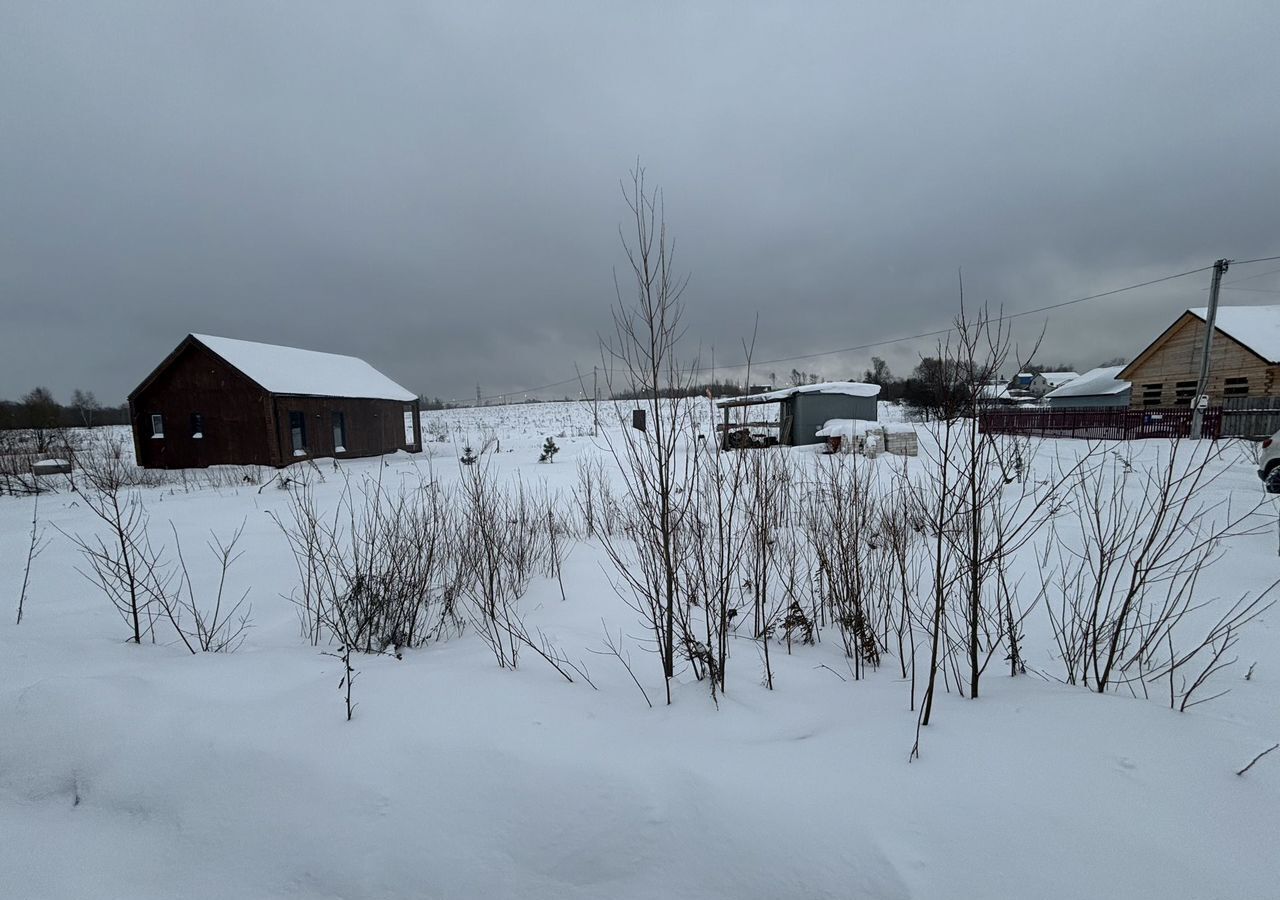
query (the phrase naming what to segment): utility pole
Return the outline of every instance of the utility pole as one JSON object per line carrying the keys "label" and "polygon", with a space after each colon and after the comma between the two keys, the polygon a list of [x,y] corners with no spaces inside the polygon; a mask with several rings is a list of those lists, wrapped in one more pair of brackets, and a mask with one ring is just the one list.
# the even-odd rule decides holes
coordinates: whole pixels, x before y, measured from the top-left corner
{"label": "utility pole", "polygon": [[592,404],[593,410],[593,437],[598,437],[598,366],[593,366],[593,400]]}
{"label": "utility pole", "polygon": [[476,391],[476,406],[479,407],[482,405],[482,400],[481,387],[479,382],[477,382]]}
{"label": "utility pole", "polygon": [[1210,369],[1210,358],[1222,277],[1231,262],[1226,259],[1219,259],[1214,264],[1210,290],[1209,304],[1206,315],[1205,323],[1206,329],[1196,395],[1193,401],[1193,410],[1190,431],[1191,439],[1200,439],[1202,435],[1203,413],[1208,404],[1207,392]]}

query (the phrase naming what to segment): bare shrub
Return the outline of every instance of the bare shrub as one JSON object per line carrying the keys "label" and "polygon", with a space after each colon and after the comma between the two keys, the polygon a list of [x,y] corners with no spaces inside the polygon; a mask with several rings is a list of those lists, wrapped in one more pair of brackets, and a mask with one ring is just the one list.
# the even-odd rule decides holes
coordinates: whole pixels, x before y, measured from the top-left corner
{"label": "bare shrub", "polygon": [[1221,557],[1225,539],[1260,532],[1270,526],[1259,513],[1264,500],[1237,506],[1210,491],[1224,470],[1216,465],[1223,449],[1204,444],[1181,447],[1174,441],[1153,465],[1140,465],[1119,456],[1106,464],[1077,470],[1070,479],[1069,511],[1080,534],[1054,528],[1046,544],[1042,576],[1044,594],[1053,598],[1049,610],[1065,683],[1082,685],[1100,693],[1121,688],[1148,697],[1157,684],[1167,681],[1170,707],[1185,709],[1199,701],[1193,698],[1213,674],[1230,663],[1225,658],[1241,628],[1272,605],[1271,588],[1252,599],[1241,598],[1188,642],[1185,638],[1210,602],[1199,597],[1199,575]]}
{"label": "bare shrub", "polygon": [[303,633],[315,646],[325,640],[366,653],[420,646],[459,622],[456,604],[458,568],[453,563],[454,550],[450,538],[454,524],[448,495],[432,482],[422,481],[414,487],[388,490],[380,480],[365,479],[356,487],[347,479],[332,516],[321,515],[310,480],[300,479],[289,488],[290,499],[287,516],[272,515],[289,542],[301,582],[292,599],[297,604]]}
{"label": "bare shrub", "polygon": [[24,608],[29,586],[32,567],[35,560],[48,544],[44,537],[44,532],[39,523],[39,493],[33,497],[31,530],[30,530],[17,607],[16,624],[21,625],[24,613]]}
{"label": "bare shrub", "polygon": [[817,579],[824,604],[840,634],[846,656],[851,660],[855,679],[861,677],[864,666],[879,666],[881,649],[877,637],[877,621],[881,618],[879,582],[882,573],[873,561],[879,546],[872,530],[880,515],[881,500],[871,470],[874,462],[858,456],[839,454],[822,459],[806,497],[804,527],[818,563]]}
{"label": "bare shrub", "polygon": [[594,687],[584,664],[570,660],[542,630],[528,628],[519,604],[538,570],[558,578],[564,550],[564,519],[554,499],[542,489],[530,489],[517,479],[513,488],[500,488],[487,463],[480,462],[463,470],[460,494],[459,552],[460,592],[467,601],[467,615],[475,631],[487,645],[501,668],[517,669],[521,651],[527,648],[543,659],[571,684],[577,677]]}
{"label": "bare shrub", "polygon": [[926,555],[922,546],[923,523],[910,506],[911,493],[905,457],[900,463],[894,464],[888,496],[882,501],[874,530],[880,551],[880,566],[885,574],[883,581],[885,616],[884,647],[889,647],[889,633],[893,633],[902,678],[912,677],[912,709],[914,705],[916,599],[919,594]]}
{"label": "bare shrub", "polygon": [[105,594],[130,628],[130,641],[140,644],[144,633],[144,617],[149,630],[152,598],[163,591],[163,565],[158,553],[151,548],[147,533],[148,515],[137,494],[125,493],[130,467],[121,454],[106,454],[98,457],[84,472],[85,485],[81,493],[85,504],[107,528],[108,537],[67,535],[78,548],[87,567],[80,572]]}
{"label": "bare shrub", "polygon": [[720,454],[704,445],[689,452],[696,454],[698,469],[693,485],[695,495],[681,533],[688,545],[679,556],[681,592],[689,600],[678,609],[679,646],[698,680],[707,679],[713,700],[726,689],[725,671],[729,654],[729,637],[738,613],[736,601],[743,572],[743,558],[748,536],[740,521],[745,513],[741,508],[740,498],[746,466],[743,454]]}
{"label": "bare shrub", "polygon": [[165,578],[153,583],[152,588],[163,587],[153,598],[161,605],[186,647],[192,652],[232,652],[241,647],[250,624],[251,607],[246,605],[249,589],[245,590],[233,603],[225,596],[228,572],[240,555],[237,547],[243,535],[244,523],[226,541],[212,533],[207,546],[219,565],[218,583],[211,602],[201,602],[194,587],[176,528],[170,522],[178,568],[172,580]]}
{"label": "bare shrub", "polygon": [[37,493],[41,488],[32,471],[33,464],[41,458],[34,435],[27,430],[15,429],[0,429],[0,495],[20,496]]}
{"label": "bare shrub", "polygon": [[603,501],[601,494],[601,486],[605,481],[602,461],[594,457],[580,458],[577,465],[578,483],[574,490],[574,499],[582,524],[583,535],[588,538],[596,537],[598,511]]}

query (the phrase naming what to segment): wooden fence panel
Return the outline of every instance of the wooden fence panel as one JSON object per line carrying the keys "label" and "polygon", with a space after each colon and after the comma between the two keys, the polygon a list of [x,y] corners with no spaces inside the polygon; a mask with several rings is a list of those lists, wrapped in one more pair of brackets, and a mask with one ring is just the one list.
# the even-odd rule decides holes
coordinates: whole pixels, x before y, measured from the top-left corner
{"label": "wooden fence panel", "polygon": [[[979,413],[979,430],[985,433],[998,433],[1040,437],[1054,437],[1101,440],[1126,440],[1156,438],[1187,438],[1190,433],[1192,410],[1185,408],[1101,408],[1086,409],[989,410]],[[1215,439],[1222,435],[1223,413],[1221,407],[1211,407],[1204,412],[1202,427],[1204,436]]]}
{"label": "wooden fence panel", "polygon": [[1233,397],[1223,399],[1223,436],[1259,439],[1270,436],[1280,429],[1280,397]]}

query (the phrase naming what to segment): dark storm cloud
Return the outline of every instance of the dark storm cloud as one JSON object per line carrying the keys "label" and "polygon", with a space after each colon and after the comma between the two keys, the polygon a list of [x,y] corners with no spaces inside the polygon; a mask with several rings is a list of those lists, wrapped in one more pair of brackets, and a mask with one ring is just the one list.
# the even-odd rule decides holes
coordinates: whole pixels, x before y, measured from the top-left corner
{"label": "dark storm cloud", "polygon": [[[77,385],[117,401],[189,330],[361,354],[415,390],[448,397],[507,391],[563,378],[595,360],[595,333],[607,329],[623,207],[617,183],[639,155],[665,193],[668,220],[687,271],[690,337],[723,364],[761,313],[757,359],[799,355],[938,328],[953,315],[961,266],[968,298],[1022,310],[1206,264],[1221,255],[1244,257],[1280,252],[1276,42],[1280,14],[1271,3],[1233,3],[1209,16],[1200,4],[966,4],[712,5],[558,4],[7,4],[0,13],[0,396],[45,383],[64,396]],[[1050,314],[1044,356],[1090,365],[1112,355],[1133,355],[1184,306],[1203,304],[1206,274]],[[763,367],[853,375],[868,352]],[[904,372],[926,345],[916,341],[875,350]],[[1280,294],[1239,293],[1225,302],[1280,302]],[[1024,342],[1046,321],[1034,316],[1017,325]],[[1263,291],[1280,287],[1274,276],[1242,284]]]}

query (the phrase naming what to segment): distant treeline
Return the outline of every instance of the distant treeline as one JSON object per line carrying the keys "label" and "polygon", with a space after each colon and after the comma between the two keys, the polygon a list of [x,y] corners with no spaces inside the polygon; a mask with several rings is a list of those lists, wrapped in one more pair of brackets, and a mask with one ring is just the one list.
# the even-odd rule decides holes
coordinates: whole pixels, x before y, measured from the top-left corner
{"label": "distant treeline", "polygon": [[[664,398],[691,397],[705,397],[709,392],[714,397],[738,396],[748,392],[747,386],[735,382],[725,381],[712,381],[689,386],[685,388],[662,389],[657,393]],[[610,393],[610,399],[622,401],[641,399],[649,395],[641,390],[616,390]]]}
{"label": "distant treeline", "polygon": [[435,410],[442,410],[458,408],[463,408],[464,404],[446,401],[438,397],[429,398],[423,395],[419,400],[420,409],[424,411]]}
{"label": "distant treeline", "polygon": [[67,427],[88,427],[129,424],[128,404],[115,407],[101,405],[90,391],[74,390],[70,403],[65,405],[58,402],[47,388],[37,387],[27,393],[18,401],[0,400],[0,429],[25,429],[44,430]]}

